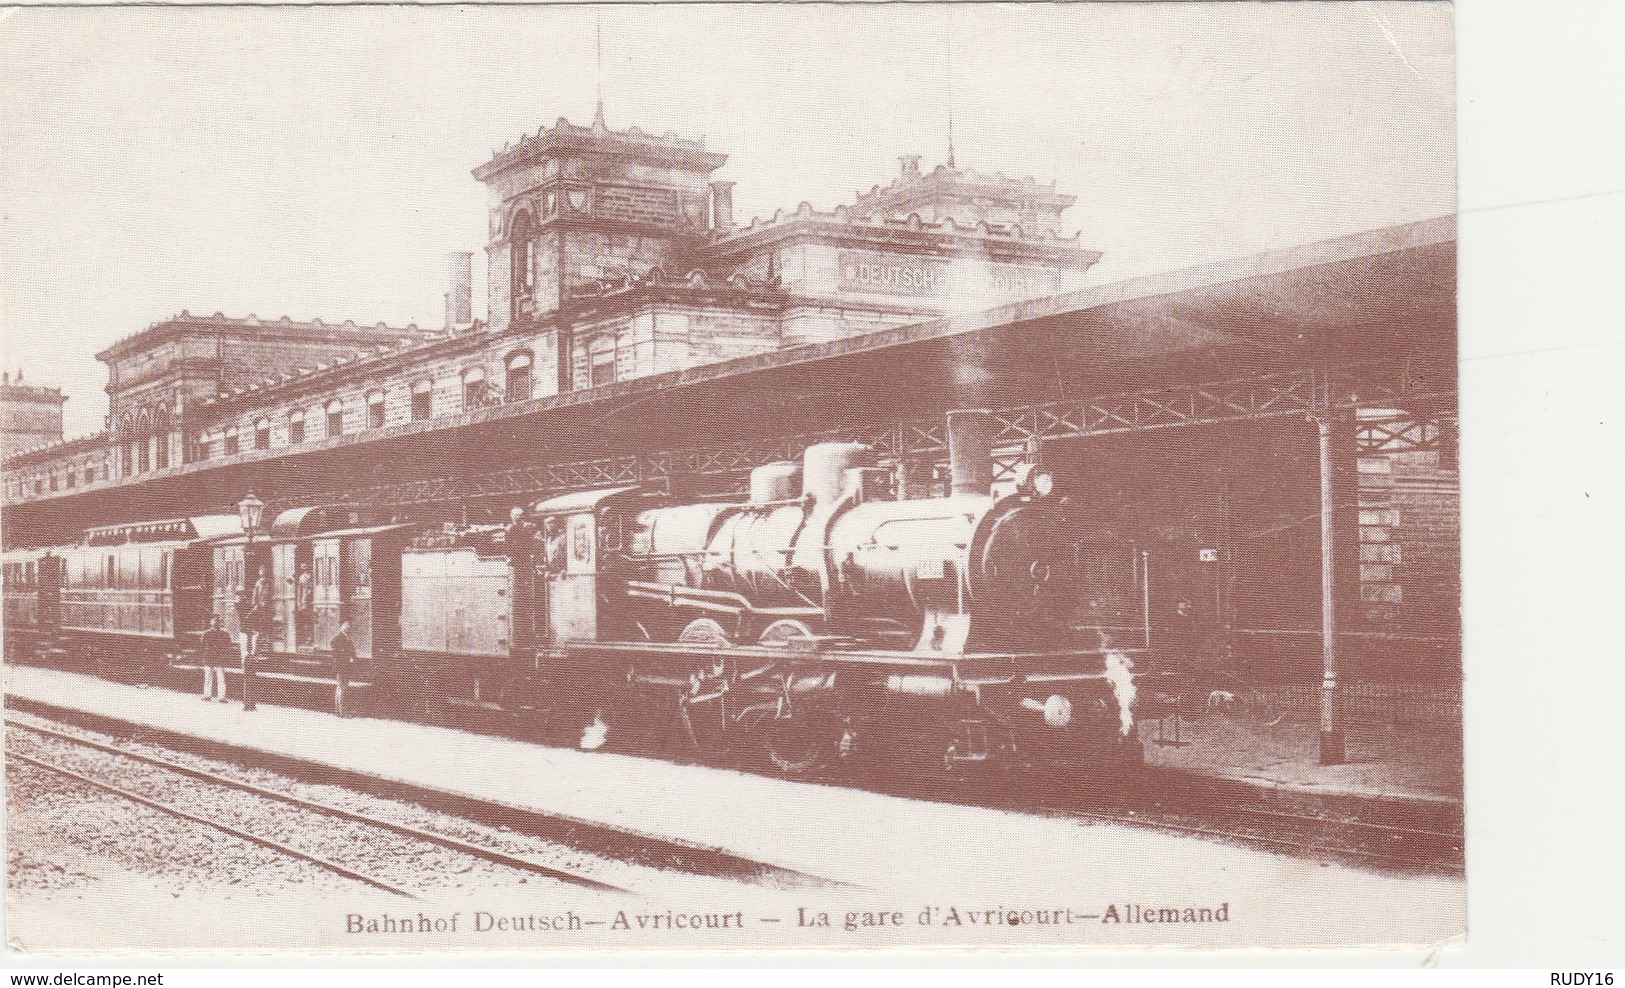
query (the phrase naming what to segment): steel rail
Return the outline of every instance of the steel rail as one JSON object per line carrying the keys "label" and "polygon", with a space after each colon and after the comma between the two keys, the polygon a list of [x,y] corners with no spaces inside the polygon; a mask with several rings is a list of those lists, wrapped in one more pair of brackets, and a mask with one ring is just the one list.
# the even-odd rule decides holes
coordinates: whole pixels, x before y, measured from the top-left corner
{"label": "steel rail", "polygon": [[[1316,850],[1330,857],[1350,857],[1381,864],[1394,865],[1410,863],[1395,854],[1352,844],[1333,844],[1323,840],[1312,842],[1305,839],[1190,824],[1147,816],[1115,814],[1045,805],[1037,809],[1064,817],[1103,823],[1126,824],[1145,828],[1213,838],[1239,843],[1267,846],[1286,849],[1301,853],[1307,850]],[[1247,810],[1252,813],[1271,816],[1277,819],[1339,827],[1347,825],[1342,822],[1321,817],[1265,811]],[[1441,832],[1421,831],[1375,823],[1360,823],[1357,825],[1400,833],[1410,832],[1460,841],[1460,836]]]}
{"label": "steel rail", "polygon": [[157,757],[146,755],[67,733],[22,723],[6,717],[7,725],[158,767],[189,777],[213,783],[322,814],[362,824],[444,847],[484,860],[584,887],[624,893],[629,890],[564,869],[554,867],[487,846],[270,789]]}
{"label": "steel rail", "polygon": [[176,817],[211,828],[290,857],[310,863],[339,875],[409,899],[418,898],[413,893],[330,860],[283,843],[222,822],[188,812],[115,785],[101,781],[52,763],[23,754],[10,747],[5,747],[6,757],[72,779],[88,786],[114,794],[124,799]]}

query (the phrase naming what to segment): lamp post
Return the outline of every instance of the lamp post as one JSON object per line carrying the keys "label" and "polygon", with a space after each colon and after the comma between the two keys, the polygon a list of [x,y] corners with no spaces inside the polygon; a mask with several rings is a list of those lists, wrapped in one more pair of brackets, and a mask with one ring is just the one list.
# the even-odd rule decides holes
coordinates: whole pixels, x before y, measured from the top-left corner
{"label": "lamp post", "polygon": [[[246,536],[244,552],[244,575],[247,580],[254,535],[262,519],[264,503],[250,492],[238,505],[240,520]],[[247,631],[248,645],[244,653],[242,688],[242,708],[244,712],[254,711],[256,707],[253,697],[254,661],[258,643],[257,630],[252,628]],[[256,624],[262,619],[251,607],[251,613]]]}

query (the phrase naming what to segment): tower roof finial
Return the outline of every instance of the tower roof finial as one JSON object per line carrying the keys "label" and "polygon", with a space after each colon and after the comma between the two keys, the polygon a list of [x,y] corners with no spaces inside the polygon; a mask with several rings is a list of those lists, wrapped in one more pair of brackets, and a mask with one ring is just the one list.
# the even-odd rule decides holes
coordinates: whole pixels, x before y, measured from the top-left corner
{"label": "tower roof finial", "polygon": [[595,117],[593,123],[594,129],[603,130],[608,129],[604,119],[602,31],[603,24],[602,9],[598,8],[595,12],[596,16],[595,29],[596,63],[596,93],[597,97]]}

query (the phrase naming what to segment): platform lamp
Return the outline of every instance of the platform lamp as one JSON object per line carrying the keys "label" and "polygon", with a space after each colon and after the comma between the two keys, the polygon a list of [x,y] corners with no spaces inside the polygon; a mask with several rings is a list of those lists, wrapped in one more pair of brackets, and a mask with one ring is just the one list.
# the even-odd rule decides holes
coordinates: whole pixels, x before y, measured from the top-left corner
{"label": "platform lamp", "polygon": [[[262,520],[264,503],[251,492],[238,503],[239,516],[246,538],[244,553],[244,578],[248,579],[248,565],[255,533]],[[249,638],[251,645],[244,653],[242,685],[242,708],[244,712],[254,711],[256,707],[253,697],[253,684],[254,676],[253,665],[258,644],[257,629],[250,629]],[[258,623],[261,617],[256,613],[254,620]]]}

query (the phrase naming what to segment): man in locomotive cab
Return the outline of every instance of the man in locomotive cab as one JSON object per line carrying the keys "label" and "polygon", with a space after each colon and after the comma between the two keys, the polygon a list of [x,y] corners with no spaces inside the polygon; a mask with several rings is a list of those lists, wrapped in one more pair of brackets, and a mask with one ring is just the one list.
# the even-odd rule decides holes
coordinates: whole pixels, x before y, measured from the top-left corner
{"label": "man in locomotive cab", "polygon": [[567,561],[567,535],[563,519],[558,517],[548,517],[545,522],[546,566],[549,573],[560,573],[564,571]]}

